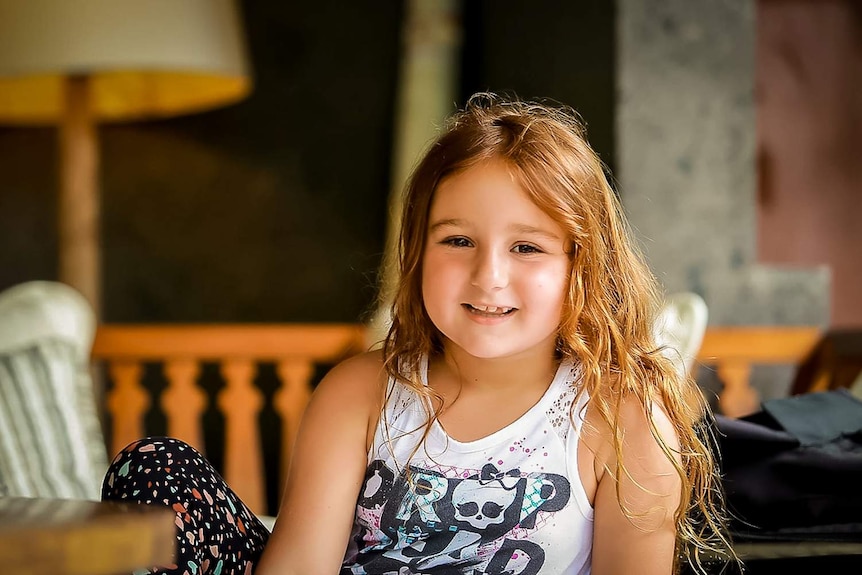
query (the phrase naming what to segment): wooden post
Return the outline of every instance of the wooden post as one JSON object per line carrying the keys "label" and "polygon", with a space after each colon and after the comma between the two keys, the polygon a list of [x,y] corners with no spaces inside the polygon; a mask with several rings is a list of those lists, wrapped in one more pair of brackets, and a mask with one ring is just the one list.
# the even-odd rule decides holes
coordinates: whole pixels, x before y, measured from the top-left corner
{"label": "wooden post", "polygon": [[114,381],[114,389],[108,394],[107,405],[113,418],[112,445],[109,457],[113,457],[129,444],[145,436],[144,425],[144,417],[150,406],[150,396],[141,383],[143,372],[143,366],[140,362],[135,360],[121,359],[110,363],[110,370],[111,376]]}
{"label": "wooden post", "polygon": [[99,159],[96,127],[90,103],[91,85],[87,76],[72,76],[65,80],[65,107],[59,133],[61,162],[58,205],[59,225],[59,280],[82,292],[100,317],[100,274],[98,177]]}
{"label": "wooden post", "polygon": [[281,386],[274,396],[274,404],[282,420],[282,460],[279,481],[279,494],[283,490],[287,477],[294,446],[302,416],[312,394],[311,380],[314,373],[314,365],[312,361],[302,360],[285,360],[277,363],[277,372],[281,381]]}
{"label": "wooden post", "polygon": [[227,482],[253,512],[258,514],[266,512],[266,496],[263,481],[264,469],[257,415],[263,405],[263,395],[254,384],[256,365],[252,360],[245,358],[231,358],[224,361],[221,366],[221,371],[226,383],[226,387],[219,392],[217,402],[225,417],[225,432],[226,440],[225,449],[224,476]]}
{"label": "wooden post", "polygon": [[760,398],[758,394],[750,385],[751,363],[737,361],[724,361],[717,364],[717,373],[724,387],[719,396],[719,406],[723,414],[732,418],[737,418],[752,414],[758,410],[760,405]]}
{"label": "wooden post", "polygon": [[200,374],[200,363],[193,358],[170,359],[165,362],[164,373],[168,381],[168,388],[162,393],[161,402],[162,409],[168,420],[168,435],[184,441],[202,453],[206,455],[201,417],[207,406],[207,395],[197,384],[197,379]]}

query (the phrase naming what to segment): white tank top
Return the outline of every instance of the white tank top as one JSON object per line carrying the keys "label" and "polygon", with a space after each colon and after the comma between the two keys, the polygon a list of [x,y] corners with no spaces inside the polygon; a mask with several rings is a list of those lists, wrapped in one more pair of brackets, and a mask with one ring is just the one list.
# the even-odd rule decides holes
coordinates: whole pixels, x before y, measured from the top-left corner
{"label": "white tank top", "polygon": [[[468,443],[451,439],[436,421],[422,440],[428,415],[426,403],[412,390],[390,379],[390,394],[369,453],[366,475],[358,499],[351,540],[342,567],[341,574],[466,574],[568,575],[589,574],[593,527],[593,511],[579,477],[577,461],[578,442],[586,393],[575,407],[574,426],[569,415],[577,384],[577,369],[564,361],[544,396],[518,420],[489,436]],[[422,376],[427,386],[427,361],[422,361]]]}

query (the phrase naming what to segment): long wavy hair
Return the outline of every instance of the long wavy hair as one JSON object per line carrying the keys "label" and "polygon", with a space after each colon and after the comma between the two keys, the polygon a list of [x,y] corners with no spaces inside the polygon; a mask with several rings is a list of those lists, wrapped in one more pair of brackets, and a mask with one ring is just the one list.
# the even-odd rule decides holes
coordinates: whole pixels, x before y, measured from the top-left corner
{"label": "long wavy hair", "polygon": [[[590,404],[612,432],[618,462],[617,476],[627,473],[622,456],[622,432],[618,423],[622,398],[636,397],[651,425],[652,433],[681,478],[681,504],[675,516],[678,555],[702,571],[702,552],[729,554],[716,463],[706,438],[710,412],[695,382],[679,374],[655,342],[653,327],[660,297],[655,279],[635,245],[602,163],[587,141],[584,126],[576,112],[565,106],[505,99],[487,93],[474,95],[463,109],[451,117],[416,167],[407,185],[399,247],[399,278],[392,306],[392,323],[383,347],[387,373],[427,398],[435,395],[420,382],[420,358],[442,353],[442,336],[428,316],[422,297],[422,261],[426,243],[429,213],[435,190],[445,178],[491,159],[503,161],[532,201],[564,228],[572,245],[570,279],[557,339],[559,357],[572,359],[581,367],[580,393],[586,393]],[[678,454],[663,441],[653,422],[652,411],[655,406],[665,409],[681,445]],[[429,427],[440,411],[429,411]],[[622,499],[621,508],[633,518]]]}

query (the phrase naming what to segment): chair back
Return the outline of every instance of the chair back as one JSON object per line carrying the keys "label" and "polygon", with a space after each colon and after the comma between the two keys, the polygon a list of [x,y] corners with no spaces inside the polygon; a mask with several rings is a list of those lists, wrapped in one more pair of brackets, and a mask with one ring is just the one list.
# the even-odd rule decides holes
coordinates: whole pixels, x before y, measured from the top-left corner
{"label": "chair back", "polygon": [[668,295],[656,319],[654,327],[657,343],[663,347],[663,352],[675,365],[679,373],[685,376],[692,375],[693,366],[704,337],[708,322],[708,308],[702,297],[693,292],[679,292]]}
{"label": "chair back", "polygon": [[107,467],[107,454],[89,367],[89,357],[95,331],[95,314],[85,298],[71,287],[57,282],[35,281],[17,285],[0,293],[0,481],[6,494],[13,496],[98,499],[103,475]]}

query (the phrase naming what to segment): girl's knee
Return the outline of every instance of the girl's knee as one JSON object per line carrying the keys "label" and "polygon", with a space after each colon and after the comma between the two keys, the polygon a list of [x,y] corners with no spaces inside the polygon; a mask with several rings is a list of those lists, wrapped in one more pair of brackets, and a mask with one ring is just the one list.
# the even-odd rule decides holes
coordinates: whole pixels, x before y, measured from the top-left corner
{"label": "girl's knee", "polygon": [[152,494],[153,486],[164,485],[180,474],[171,475],[172,466],[180,467],[180,460],[184,466],[191,462],[199,464],[205,461],[202,455],[190,445],[180,440],[169,437],[147,437],[131,443],[118,453],[108,468],[102,487],[102,499],[130,499],[145,502]]}
{"label": "girl's knee", "polygon": [[151,464],[164,460],[168,461],[172,458],[174,453],[184,453],[185,457],[198,458],[204,459],[193,447],[181,440],[170,437],[146,437],[130,443],[117,454],[111,464],[110,468],[129,466],[136,462],[147,462]]}

